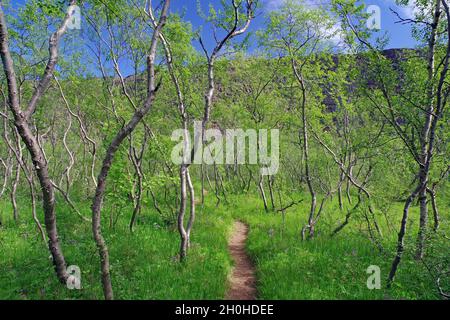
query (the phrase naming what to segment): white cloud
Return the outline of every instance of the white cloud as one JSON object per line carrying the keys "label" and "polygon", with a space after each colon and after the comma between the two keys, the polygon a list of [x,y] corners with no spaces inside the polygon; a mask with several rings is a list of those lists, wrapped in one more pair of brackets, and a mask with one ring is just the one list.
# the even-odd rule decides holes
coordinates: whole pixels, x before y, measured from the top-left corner
{"label": "white cloud", "polygon": [[281,4],[282,0],[265,0],[265,2],[264,0],[265,8],[270,10],[273,9],[277,8],[277,7]]}
{"label": "white cloud", "polygon": [[264,0],[264,5],[265,3],[266,8],[270,9],[274,9],[280,6],[284,1],[285,0]]}
{"label": "white cloud", "polygon": [[417,13],[417,9],[414,4],[411,3],[405,6],[403,5],[397,5],[395,0],[383,0],[383,1],[388,7],[393,9],[394,10],[403,18],[407,18],[411,19],[414,18],[416,13]]}
{"label": "white cloud", "polygon": [[[265,3],[265,8],[268,10],[272,10],[276,9],[282,5],[286,0],[263,0],[264,5]],[[306,5],[316,6],[321,6],[325,5],[330,1],[326,0],[297,0],[301,3],[302,2]]]}
{"label": "white cloud", "polygon": [[[320,28],[319,33],[325,38],[327,38],[326,42],[333,45],[335,47],[339,47],[339,48],[343,46],[343,36],[341,32],[341,27],[337,21],[335,25],[325,30],[325,26]],[[330,1],[328,0],[298,0],[299,3],[303,3],[306,8],[309,6],[316,9],[321,7],[325,8],[329,5]],[[286,0],[263,0],[263,4],[264,4],[267,11],[275,10],[279,8]]]}
{"label": "white cloud", "polygon": [[[414,18],[415,14],[417,11],[416,7],[411,3],[415,1],[413,1],[409,4],[405,6],[397,5],[395,0],[360,0],[367,5],[375,5],[383,3],[386,7],[391,8],[399,13],[402,18]],[[273,10],[278,8],[286,0],[263,0],[266,10]],[[304,4],[315,6],[325,6],[330,2],[327,0],[303,0]]]}

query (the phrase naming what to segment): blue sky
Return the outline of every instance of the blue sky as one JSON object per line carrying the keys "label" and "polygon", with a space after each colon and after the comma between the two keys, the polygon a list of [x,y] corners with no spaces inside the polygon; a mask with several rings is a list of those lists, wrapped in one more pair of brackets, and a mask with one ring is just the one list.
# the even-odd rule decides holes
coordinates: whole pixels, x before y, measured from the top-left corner
{"label": "blue sky", "polygon": [[[399,20],[396,15],[389,10],[392,9],[399,13],[403,17],[413,17],[413,9],[410,7],[405,7],[396,5],[395,0],[360,0],[360,3],[364,3],[366,6],[375,5],[381,9],[381,27],[380,34],[387,32],[390,40],[387,48],[410,48],[418,45],[411,35],[411,30],[409,25],[398,24],[394,23]],[[172,0],[172,10],[181,12],[184,8],[186,13],[185,18],[191,22],[195,27],[201,25],[203,22],[196,12],[196,0],[181,1],[179,0]],[[252,23],[250,30],[254,31],[262,27],[266,18],[265,15],[271,11],[276,9],[284,0],[260,0],[262,3],[262,11]],[[315,6],[323,6],[327,9],[328,0],[304,0],[308,5]],[[216,8],[220,8],[220,0],[200,0],[205,11],[211,2]]]}
{"label": "blue sky", "polygon": [[[400,7],[395,4],[395,0],[359,0],[366,5],[376,5],[380,7],[381,11],[381,27],[380,34],[387,32],[390,40],[386,48],[411,48],[417,45],[411,35],[410,26],[395,23],[398,19],[390,10],[390,8],[394,9],[403,17],[412,17],[413,13],[411,8]],[[193,25],[194,29],[200,28],[204,23],[203,19],[197,14],[197,0],[171,0],[171,12],[184,13],[184,19],[188,21]],[[263,27],[268,14],[271,10],[275,10],[284,0],[260,0],[262,3],[262,7],[259,13],[251,24],[249,31],[254,32]],[[215,43],[211,34],[210,26],[203,26],[202,38],[208,50],[211,51]],[[220,0],[200,0],[203,11],[208,13],[208,8],[211,3],[216,8],[220,8]],[[131,64],[127,60],[119,61],[123,75],[132,74]],[[326,7],[330,0],[304,0],[308,5],[315,6],[322,5]],[[24,4],[28,0],[10,0],[10,3],[15,10]],[[201,50],[198,39],[193,39],[193,43],[197,50]],[[92,70],[88,67],[94,74],[98,74],[98,70]],[[255,47],[255,45],[249,49],[250,54]]]}
{"label": "blue sky", "polygon": [[[395,24],[398,19],[389,9],[390,8],[395,10],[405,17],[412,17],[412,9],[407,7],[400,7],[395,4],[395,0],[359,0],[366,5],[376,5],[380,7],[381,11],[381,32],[388,32],[390,39],[388,46],[390,48],[415,47],[416,43],[412,38],[409,25]],[[203,20],[197,15],[197,0],[172,0],[171,6],[171,10],[178,12],[185,12],[185,19],[191,22],[195,28],[203,25]],[[265,19],[264,15],[273,10],[285,0],[260,0],[262,3],[262,9],[260,13],[252,23],[250,30],[254,31],[262,27]],[[203,8],[206,12],[210,3],[219,9],[220,5],[220,0],[200,0]],[[303,0],[312,6],[322,5],[327,6],[328,0]],[[23,5],[27,0],[9,0],[14,7]],[[208,39],[205,35],[205,40],[208,46],[212,45],[212,39]],[[207,28],[204,29],[206,34]]]}

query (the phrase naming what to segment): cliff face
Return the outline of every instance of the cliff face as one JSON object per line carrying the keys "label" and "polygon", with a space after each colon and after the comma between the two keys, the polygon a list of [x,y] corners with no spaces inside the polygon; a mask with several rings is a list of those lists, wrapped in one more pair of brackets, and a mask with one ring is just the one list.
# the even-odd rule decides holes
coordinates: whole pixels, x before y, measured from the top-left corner
{"label": "cliff face", "polygon": [[[405,60],[413,54],[420,55],[421,51],[414,49],[394,48],[384,50],[380,53],[390,61],[393,68],[399,72],[401,72],[399,68],[400,63]],[[144,91],[146,87],[146,76],[145,72],[137,75],[130,75],[124,78],[124,81],[129,88],[134,90],[135,86],[136,87]],[[216,73],[216,94],[214,99],[217,100],[226,97],[228,97],[233,89],[224,85],[219,73]],[[332,112],[336,111],[338,107],[336,101],[336,97],[333,97],[325,87],[323,91],[324,98],[323,102],[328,112]],[[236,68],[239,68],[239,65],[232,62],[227,65],[227,73],[231,81],[237,85],[243,80],[236,76]],[[355,63],[356,63],[355,67],[359,69],[361,74],[365,77],[367,70],[366,58],[363,53],[357,56],[356,55]],[[332,61],[329,68],[332,71],[339,67],[339,62],[343,54],[336,54],[331,57]],[[376,81],[366,78],[369,86],[376,89],[377,85]],[[121,81],[117,76],[112,79],[115,85],[120,86]],[[201,86],[201,77],[199,78],[193,78],[191,83],[195,83]]]}
{"label": "cliff face", "polygon": [[[389,60],[394,70],[401,72],[400,68],[400,64],[404,61],[408,59],[413,54],[420,55],[424,54],[420,51],[415,49],[399,48],[394,48],[392,49],[387,49],[382,51],[381,54]],[[329,93],[324,90],[325,97],[323,102],[329,112],[334,112],[338,107],[336,103],[335,99],[333,99]],[[366,58],[361,54],[356,58],[357,68],[359,68],[362,75],[365,76],[367,71],[367,67]],[[376,88],[379,86],[375,80],[367,78],[367,83],[370,88]],[[334,55],[332,58],[336,68],[339,66],[339,60],[342,55]]]}

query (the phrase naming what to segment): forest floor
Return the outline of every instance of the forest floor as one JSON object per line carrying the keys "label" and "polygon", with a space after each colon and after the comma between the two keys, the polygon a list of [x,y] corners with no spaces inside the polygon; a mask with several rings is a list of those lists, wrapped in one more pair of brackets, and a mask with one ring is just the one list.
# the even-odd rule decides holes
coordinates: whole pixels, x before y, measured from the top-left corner
{"label": "forest floor", "polygon": [[234,224],[233,233],[230,239],[229,246],[229,251],[231,256],[234,261],[234,266],[230,280],[230,287],[226,295],[227,300],[256,300],[256,285],[255,268],[246,251],[246,242],[248,235],[248,226],[240,221],[236,221]]}
{"label": "forest floor", "polygon": [[[395,281],[391,289],[386,289],[386,282],[396,247],[397,229],[400,223],[403,205],[399,202],[379,203],[376,212],[383,235],[382,241],[385,251],[381,254],[370,240],[363,210],[355,212],[347,226],[335,237],[330,236],[335,227],[345,219],[346,211],[353,206],[345,201],[344,210],[340,210],[337,198],[329,202],[316,228],[316,237],[310,241],[301,241],[300,232],[307,220],[308,206],[302,204],[289,208],[284,215],[276,211],[266,212],[259,198],[244,193],[243,195],[228,195],[228,203],[216,206],[214,198],[206,198],[204,208],[199,208],[191,240],[192,244],[188,258],[184,264],[178,263],[179,237],[176,226],[147,204],[137,219],[135,231],[130,233],[129,224],[133,209],[130,205],[116,212],[109,199],[105,202],[103,232],[110,250],[111,274],[116,299],[174,300],[247,299],[273,300],[312,299],[440,299],[434,276],[438,267],[445,272],[450,258],[446,236],[450,232],[449,195],[442,197],[438,205],[441,209],[441,225],[439,233],[430,233],[426,259],[420,262],[414,259],[415,246],[419,221],[419,207],[415,203],[411,210],[410,220],[406,241],[406,250]],[[29,208],[29,199],[26,195],[18,198],[21,219],[16,223],[12,217],[12,206],[6,198],[0,202],[0,299],[52,300],[57,299],[103,299],[97,249],[91,235],[91,224],[80,219],[62,199],[58,199],[58,223],[60,239],[68,265],[77,265],[81,271],[81,290],[69,290],[56,280],[46,244],[39,236]],[[370,290],[367,286],[368,275],[367,268],[372,265],[380,266],[381,290]],[[75,199],[83,216],[90,217],[90,202],[86,199]],[[442,276],[441,285],[447,290],[450,278]],[[297,194],[293,198],[308,201],[307,195]],[[37,215],[43,221],[43,210],[38,206]],[[431,275],[425,264],[436,267]],[[118,221],[111,226],[107,221]]]}

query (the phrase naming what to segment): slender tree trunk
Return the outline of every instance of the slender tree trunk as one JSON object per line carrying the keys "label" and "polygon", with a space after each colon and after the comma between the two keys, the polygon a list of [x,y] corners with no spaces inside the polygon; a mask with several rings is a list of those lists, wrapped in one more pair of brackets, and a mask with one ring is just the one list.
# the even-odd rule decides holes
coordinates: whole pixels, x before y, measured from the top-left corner
{"label": "slender tree trunk", "polygon": [[1,189],[0,194],[0,198],[4,195],[7,188],[8,180],[11,174],[12,170],[12,165],[10,160],[11,158],[9,153],[8,158],[6,161],[3,161],[3,159],[0,159],[5,169],[4,171],[2,188]]}
{"label": "slender tree trunk", "polygon": [[[213,104],[213,100],[215,89],[214,64],[222,48],[232,39],[246,32],[254,15],[254,8],[256,4],[254,0],[246,0],[246,15],[245,24],[239,29],[240,18],[239,9],[240,3],[231,0],[234,13],[232,26],[223,38],[218,42],[216,38],[216,45],[210,55],[208,52],[201,38],[200,39],[200,44],[206,56],[208,68],[207,74],[208,78],[208,88],[205,94],[205,104],[202,122],[202,133],[201,135],[203,146],[206,142],[206,127],[209,120]],[[202,174],[201,180],[202,190],[202,206],[204,203],[204,198],[205,194],[204,189],[204,165],[202,160],[201,168]]]}
{"label": "slender tree trunk", "polygon": [[268,184],[269,188],[269,192],[271,201],[272,210],[275,210],[275,202],[273,188],[273,184],[274,180],[273,176],[267,176]]}
{"label": "slender tree trunk", "polygon": [[111,282],[109,256],[108,248],[101,232],[101,212],[106,186],[107,177],[116,153],[125,138],[131,134],[142,119],[150,110],[154,101],[156,93],[159,87],[155,83],[155,64],[157,45],[160,32],[166,21],[170,0],[165,0],[160,17],[159,22],[153,33],[150,49],[147,58],[147,75],[148,79],[147,96],[142,108],[136,110],[131,119],[116,135],[107,149],[97,181],[97,186],[95,195],[92,206],[92,226],[93,236],[97,246],[100,258],[101,264],[102,282],[104,295],[106,300],[112,300],[114,296]]}
{"label": "slender tree trunk", "polygon": [[415,258],[418,260],[423,259],[426,237],[427,232],[428,216],[428,207],[426,190],[427,186],[428,174],[425,172],[421,172],[420,183],[423,187],[418,196],[420,208],[420,213],[419,228],[417,240],[417,248]]}
{"label": "slender tree trunk", "polygon": [[[13,61],[10,53],[8,41],[8,33],[5,16],[0,2],[0,52],[8,86],[8,94],[10,110],[14,116],[14,122],[19,134],[31,156],[34,168],[38,177],[42,192],[46,231],[48,236],[48,244],[58,278],[64,284],[68,276],[67,272],[65,259],[60,246],[56,223],[54,188],[48,172],[48,166],[43,149],[40,146],[37,137],[33,134],[29,121],[35,110],[37,104],[48,86],[58,59],[58,44],[61,37],[65,32],[72,14],[70,9],[61,25],[55,33],[53,33],[49,40],[49,57],[46,68],[33,94],[25,111],[20,108],[19,94]],[[76,1],[71,0],[70,6],[76,5]]]}
{"label": "slender tree trunk", "polygon": [[263,202],[265,211],[268,212],[269,212],[268,206],[267,199],[264,189],[263,181],[263,177],[261,175],[258,182],[258,186]]}
{"label": "slender tree trunk", "polygon": [[428,46],[428,83],[427,100],[428,106],[426,114],[425,121],[420,137],[421,151],[420,157],[419,182],[423,187],[418,194],[420,205],[420,222],[417,240],[416,259],[420,259],[424,256],[425,239],[427,230],[428,212],[428,207],[426,193],[429,173],[426,164],[429,160],[428,155],[429,142],[434,110],[434,100],[435,88],[434,84],[435,70],[435,56],[437,36],[438,26],[440,20],[441,10],[441,0],[435,0],[435,4],[433,22],[431,29],[430,38]]}
{"label": "slender tree trunk", "polygon": [[[8,151],[8,155],[6,161],[2,159],[0,159],[1,162],[4,168],[5,168],[3,178],[3,184],[0,193],[0,198],[4,195],[7,188],[8,181],[13,171],[13,162],[12,158],[13,156],[13,152],[10,148]],[[3,119],[3,131],[2,136],[5,141],[5,143],[8,143],[9,138],[8,132],[9,128],[8,124],[8,120],[5,116]],[[3,91],[3,88],[1,88],[1,92],[4,99],[4,107],[5,115],[9,114],[8,113],[8,101]]]}
{"label": "slender tree trunk", "polygon": [[435,192],[431,189],[427,189],[427,191],[429,194],[432,205],[434,221],[434,224],[433,229],[435,233],[439,228],[440,222],[440,220],[438,208],[436,202],[436,196]]}
{"label": "slender tree trunk", "polygon": [[32,208],[32,213],[33,219],[35,223],[39,233],[43,241],[46,242],[47,240],[45,234],[45,233],[39,220],[37,215],[36,208],[36,194],[34,185],[33,174],[31,170],[29,170],[30,172],[29,177],[27,177],[29,184],[30,189],[30,193]]}
{"label": "slender tree trunk", "polygon": [[[351,183],[347,178],[346,189],[346,193],[347,199],[349,204],[352,204],[352,199],[350,191],[351,187]],[[348,171],[350,176],[353,176],[353,168],[352,159],[352,155],[350,152],[349,157],[349,167]]]}
{"label": "slender tree trunk", "polygon": [[143,188],[143,184],[142,161],[142,157],[146,142],[145,138],[142,147],[140,156],[137,156],[134,148],[132,145],[132,139],[130,138],[129,158],[132,162],[134,167],[137,180],[137,193],[134,198],[134,207],[129,227],[131,232],[135,231],[133,228],[135,224],[137,216],[141,211],[142,192]]}
{"label": "slender tree trunk", "polygon": [[[345,180],[345,174],[341,171],[339,175],[339,181],[337,190],[338,194],[338,198],[339,206],[340,210],[343,211],[343,201],[342,190],[342,186]],[[346,157],[344,156],[342,163],[346,164]]]}
{"label": "slender tree trunk", "polygon": [[184,225],[184,221],[186,210],[187,193],[186,190],[186,165],[181,165],[180,168],[180,211],[178,215],[178,229],[180,236],[181,241],[180,242],[180,252],[179,254],[180,262],[184,261],[187,255],[188,243],[188,236],[185,229]]}
{"label": "slender tree trunk", "polygon": [[12,182],[10,197],[11,198],[11,202],[13,209],[13,215],[14,221],[18,222],[19,218],[19,214],[16,197],[17,195],[17,188],[20,178],[20,166],[21,165],[17,164],[15,174],[15,178]]}
{"label": "slender tree trunk", "polygon": [[[450,59],[450,14],[448,5],[445,0],[436,0],[432,27],[429,44],[428,68],[429,76],[429,89],[428,94],[429,106],[427,111],[425,124],[420,138],[421,146],[419,181],[418,185],[406,201],[400,231],[398,236],[397,253],[392,265],[388,280],[388,287],[390,287],[395,277],[398,266],[401,260],[404,249],[404,239],[409,208],[416,197],[426,192],[429,172],[434,151],[434,146],[438,122],[443,112],[445,101],[443,94],[444,83],[448,72]],[[434,66],[437,31],[439,21],[441,13],[441,2],[444,7],[447,20],[447,27],[446,31],[447,35],[446,53],[439,78],[436,93],[433,84],[435,73]],[[418,246],[416,252],[416,258],[421,258],[424,253],[424,242],[426,231],[424,221],[426,224],[428,212],[421,205],[421,224],[418,237]]]}
{"label": "slender tree trunk", "polygon": [[420,183],[407,199],[404,206],[403,213],[400,230],[398,234],[397,248],[397,252],[393,262],[391,268],[388,279],[387,286],[389,289],[395,277],[397,269],[402,257],[404,250],[404,237],[406,233],[406,230],[409,212],[410,207],[412,203],[419,193],[423,187]]}
{"label": "slender tree trunk", "polygon": [[193,184],[191,180],[189,169],[187,166],[186,171],[186,180],[189,192],[190,198],[190,214],[186,230],[187,238],[187,243],[188,249],[190,246],[190,237],[193,226],[195,219],[195,193]]}
{"label": "slender tree trunk", "polygon": [[338,188],[338,197],[339,207],[342,212],[343,210],[343,206],[342,191],[342,185],[339,185]]}
{"label": "slender tree trunk", "polygon": [[[212,58],[208,58],[208,89],[205,95],[205,102],[204,115],[202,121],[202,127],[201,125],[202,130],[201,134],[202,148],[206,146],[206,127],[208,122],[209,122],[211,110],[213,104],[213,100],[215,89],[214,66],[215,60],[215,56],[210,57]],[[202,201],[202,205],[204,205],[205,192],[204,191],[205,167],[204,162],[202,157],[201,168],[201,177],[202,195],[201,197]]]}
{"label": "slender tree trunk", "polygon": [[305,172],[306,180],[308,188],[311,198],[310,210],[308,220],[309,237],[312,238],[314,235],[315,226],[314,225],[314,218],[316,210],[317,203],[317,199],[315,191],[312,182],[311,174],[310,170],[309,153],[309,141],[307,123],[306,106],[307,102],[306,95],[306,89],[304,81],[302,74],[298,71],[295,60],[292,57],[291,63],[293,70],[297,80],[300,85],[302,93],[301,111],[302,125],[303,145],[303,149]]}

